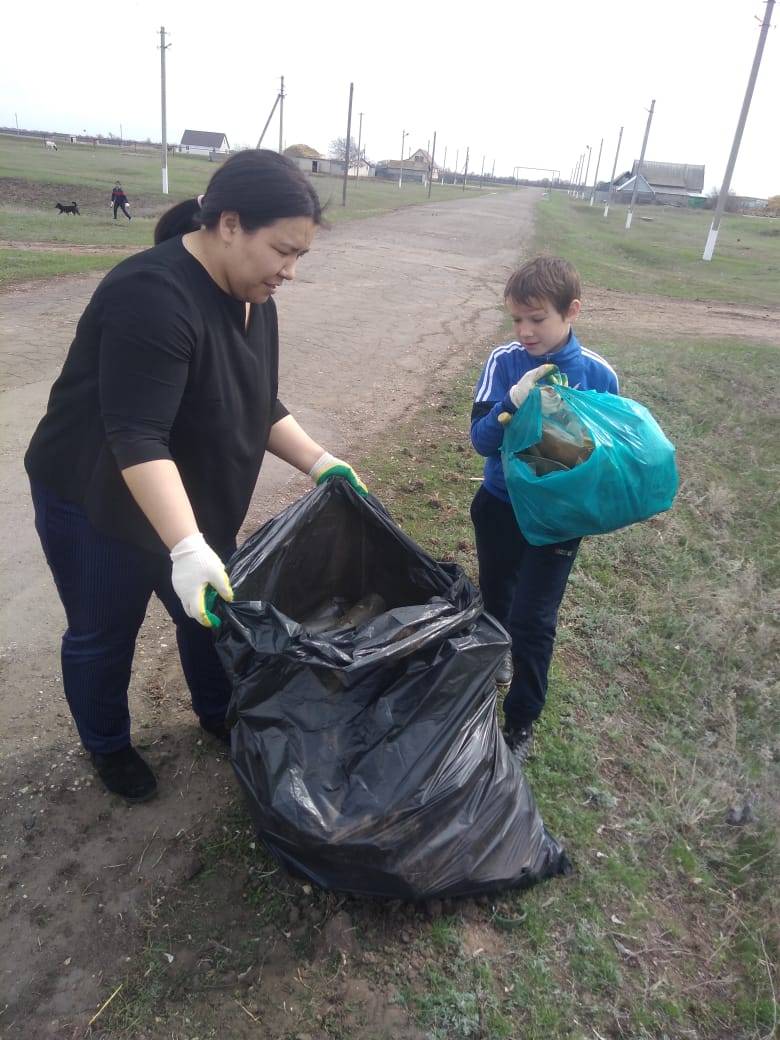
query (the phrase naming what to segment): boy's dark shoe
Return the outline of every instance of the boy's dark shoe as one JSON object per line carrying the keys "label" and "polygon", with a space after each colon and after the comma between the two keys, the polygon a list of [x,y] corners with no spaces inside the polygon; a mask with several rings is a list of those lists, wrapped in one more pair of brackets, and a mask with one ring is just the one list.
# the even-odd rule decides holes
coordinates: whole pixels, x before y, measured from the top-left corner
{"label": "boy's dark shoe", "polygon": [[533,748],[533,725],[529,723],[526,727],[515,727],[507,726],[503,731],[503,735],[507,746],[515,758],[520,764],[524,764],[532,754]]}
{"label": "boy's dark shoe", "polygon": [[495,677],[496,685],[507,685],[511,682],[513,675],[513,663],[511,651],[507,651],[502,660]]}
{"label": "boy's dark shoe", "polygon": [[105,754],[91,753],[92,763],[106,788],[131,803],[145,802],[157,794],[157,783],[151,768],[131,745],[119,751]]}
{"label": "boy's dark shoe", "polygon": [[230,746],[230,730],[223,719],[217,722],[200,720],[200,725],[203,730],[224,744],[228,747]]}

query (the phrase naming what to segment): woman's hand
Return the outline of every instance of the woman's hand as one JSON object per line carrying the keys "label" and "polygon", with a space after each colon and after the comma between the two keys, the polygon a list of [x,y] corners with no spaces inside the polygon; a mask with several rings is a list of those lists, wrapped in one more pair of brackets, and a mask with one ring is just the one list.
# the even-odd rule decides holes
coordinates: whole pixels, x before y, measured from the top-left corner
{"label": "woman's hand", "polygon": [[343,476],[362,497],[368,496],[368,490],[350,465],[327,452],[304,431],[293,417],[289,413],[272,426],[268,442],[268,451],[307,474],[318,484],[337,476]]}
{"label": "woman's hand", "polygon": [[233,599],[233,592],[222,561],[208,545],[200,532],[185,537],[174,546],[170,554],[173,563],[172,574],[172,584],[184,607],[186,614],[206,627],[215,627],[214,617],[206,608],[205,598],[207,586],[211,585],[223,599],[231,603]]}
{"label": "woman's hand", "polygon": [[344,477],[357,493],[363,497],[368,496],[368,489],[350,465],[342,460],[335,457],[329,453],[324,452],[315,463],[309,471],[309,475],[317,486],[334,477]]}

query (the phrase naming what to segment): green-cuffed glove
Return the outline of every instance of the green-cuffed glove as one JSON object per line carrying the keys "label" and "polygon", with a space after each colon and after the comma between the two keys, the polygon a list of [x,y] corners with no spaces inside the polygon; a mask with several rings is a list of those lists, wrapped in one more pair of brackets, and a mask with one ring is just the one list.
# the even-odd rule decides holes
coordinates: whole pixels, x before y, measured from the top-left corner
{"label": "green-cuffed glove", "polygon": [[172,569],[172,584],[182,603],[186,614],[205,627],[219,627],[221,621],[209,608],[211,602],[207,598],[207,590],[212,587],[226,602],[233,602],[233,592],[223,562],[208,545],[200,532],[183,538],[171,551]]}
{"label": "green-cuffed glove", "polygon": [[309,475],[317,486],[334,477],[344,477],[357,493],[363,497],[368,496],[368,489],[349,464],[325,451],[309,470]]}
{"label": "green-cuffed glove", "polygon": [[[517,411],[521,408],[531,391],[541,381],[545,381],[550,385],[568,385],[568,377],[553,364],[547,363],[525,373],[523,377],[509,390],[508,395]],[[505,411],[498,415],[498,420],[502,425],[506,425],[511,421],[512,415]]]}

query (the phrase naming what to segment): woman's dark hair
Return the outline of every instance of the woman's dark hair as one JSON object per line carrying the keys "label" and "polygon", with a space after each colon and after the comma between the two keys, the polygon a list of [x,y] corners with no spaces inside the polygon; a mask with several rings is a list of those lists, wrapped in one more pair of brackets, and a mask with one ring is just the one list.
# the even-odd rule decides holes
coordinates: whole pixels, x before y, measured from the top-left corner
{"label": "woman's dark hair", "polygon": [[223,210],[238,213],[242,229],[250,232],[269,225],[280,219],[300,216],[309,217],[317,226],[323,223],[322,208],[316,192],[306,176],[291,160],[273,151],[252,149],[236,153],[214,172],[200,204],[197,199],[189,199],[174,206],[162,215],[155,228],[154,240],[157,244],[201,227],[216,228]]}

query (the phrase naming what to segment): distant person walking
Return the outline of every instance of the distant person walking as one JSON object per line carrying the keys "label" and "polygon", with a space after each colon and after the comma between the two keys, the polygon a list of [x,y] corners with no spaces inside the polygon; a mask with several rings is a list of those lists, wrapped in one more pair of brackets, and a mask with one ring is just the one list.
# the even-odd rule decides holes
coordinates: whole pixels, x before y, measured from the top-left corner
{"label": "distant person walking", "polygon": [[127,196],[119,181],[117,181],[112,191],[111,200],[111,204],[113,207],[113,216],[116,221],[117,217],[117,212],[120,208],[129,221],[132,218],[127,209],[128,203]]}

